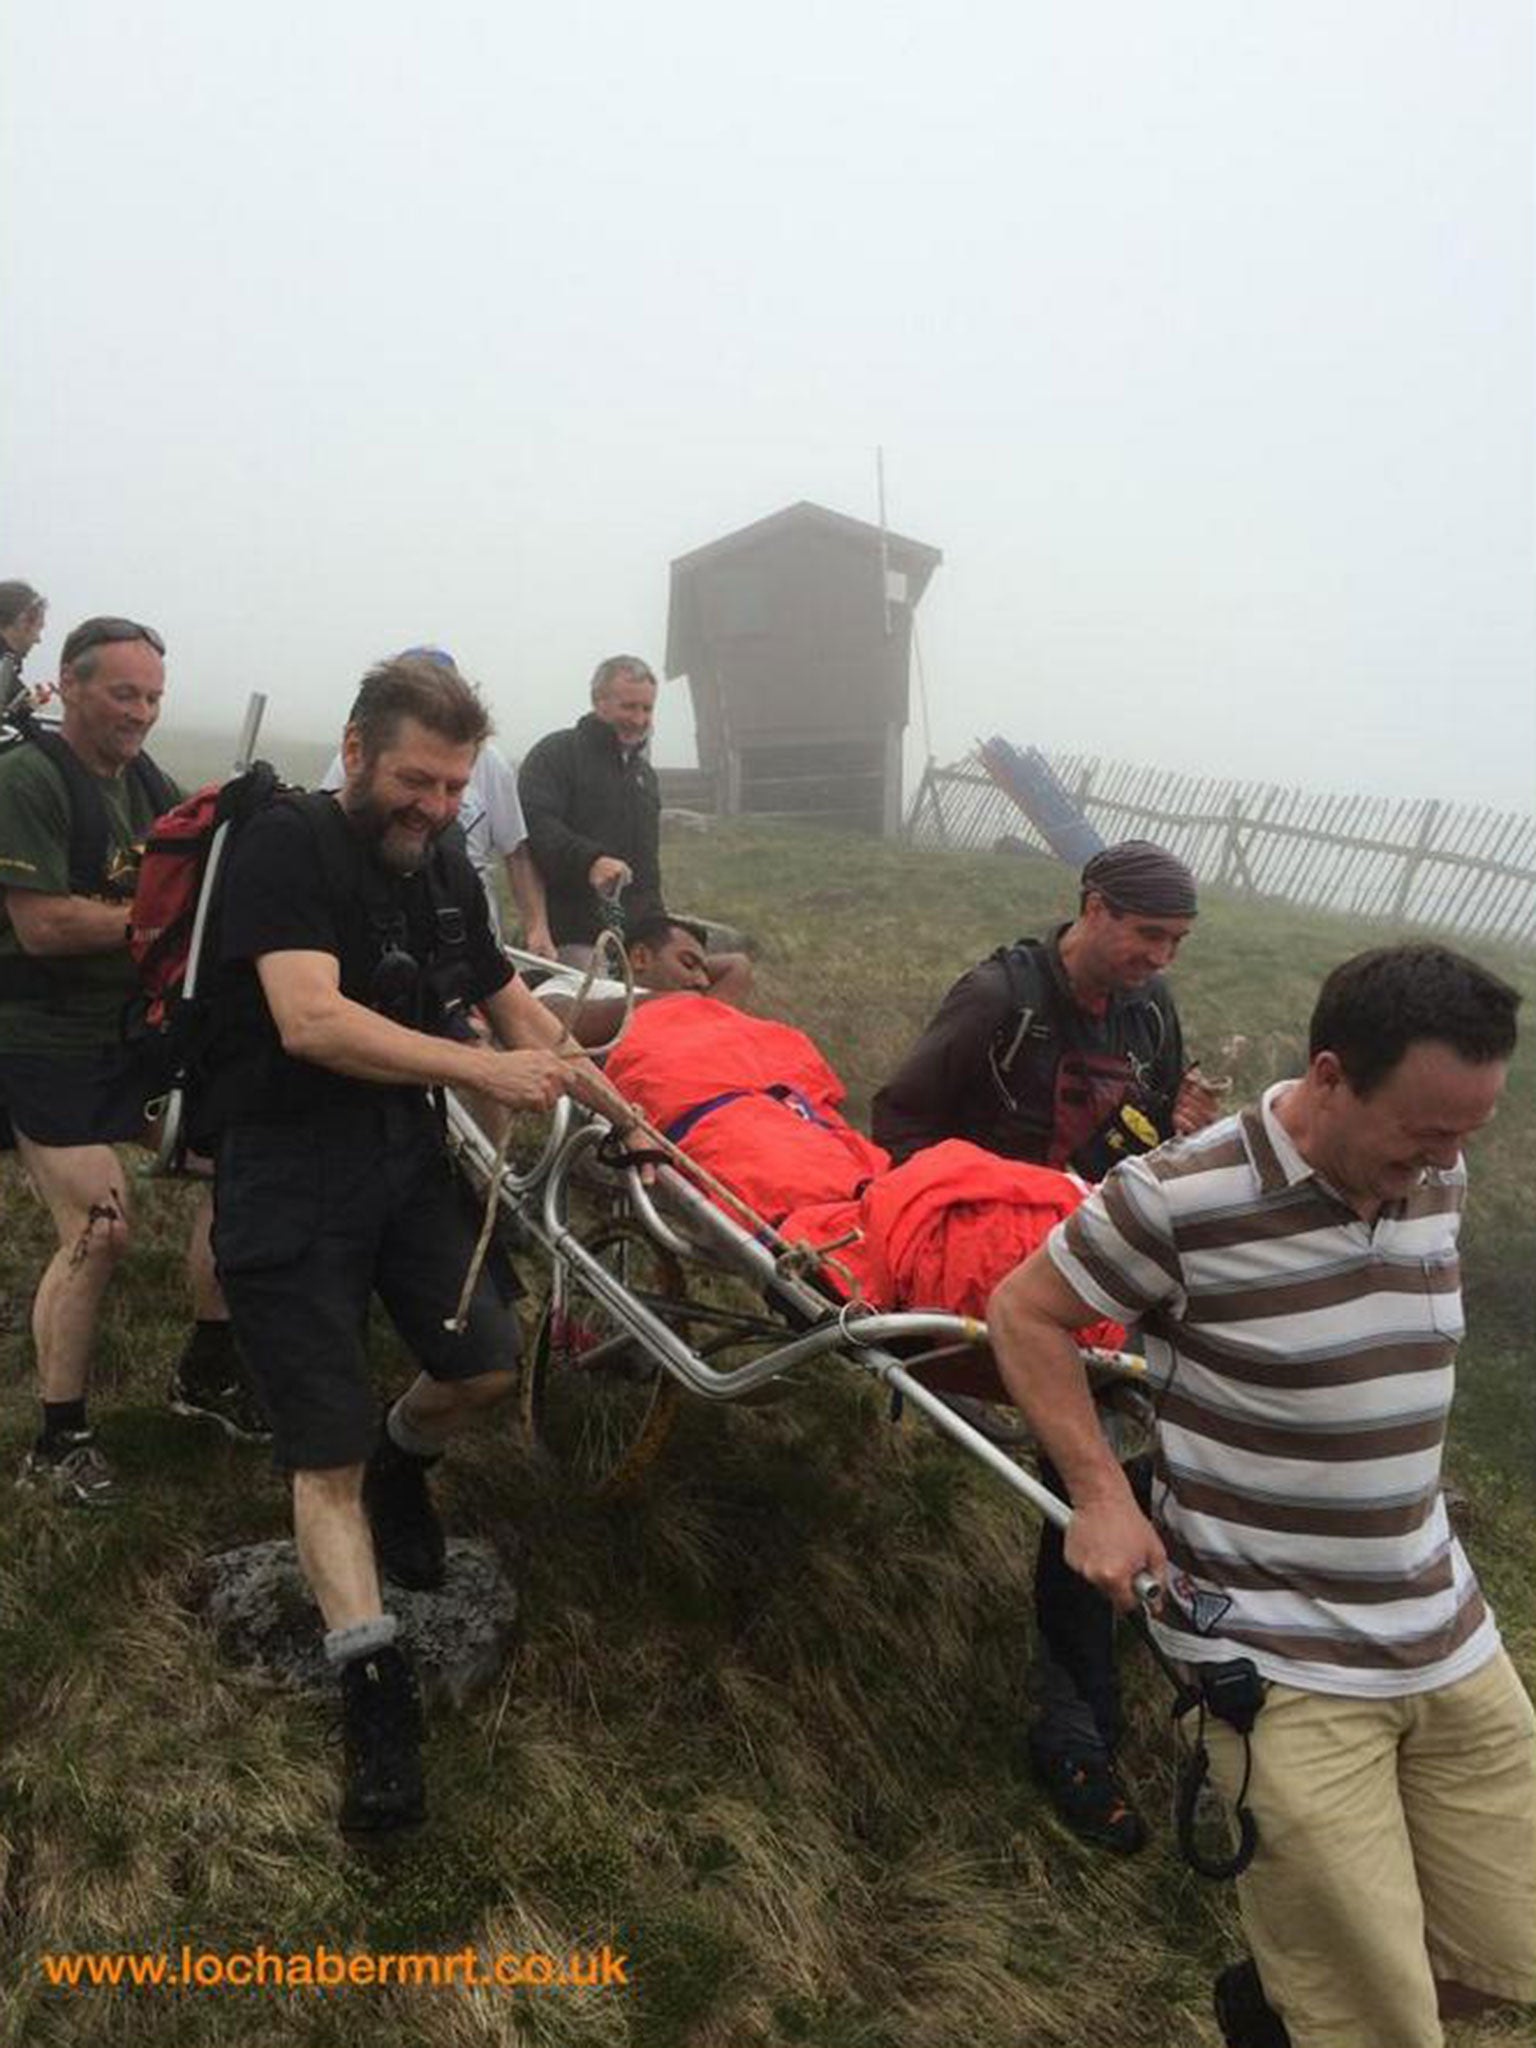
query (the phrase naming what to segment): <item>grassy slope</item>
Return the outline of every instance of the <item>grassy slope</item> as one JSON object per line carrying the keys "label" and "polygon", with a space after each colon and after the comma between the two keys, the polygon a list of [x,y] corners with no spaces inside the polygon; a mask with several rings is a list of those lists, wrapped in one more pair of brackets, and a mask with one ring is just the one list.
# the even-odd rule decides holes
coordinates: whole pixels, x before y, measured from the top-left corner
{"label": "grassy slope", "polygon": [[[134,1506],[105,1525],[6,1512],[0,1600],[0,1981],[12,1999],[4,2038],[31,2043],[361,2043],[400,2035],[438,2048],[497,2041],[918,2048],[1007,2040],[1052,2048],[1214,2041],[1205,2013],[1210,1972],[1235,1949],[1230,1896],[1183,1871],[1167,1836],[1129,1866],[1084,1854],[1045,1819],[1019,1766],[1018,1711],[1032,1542],[1027,1522],[995,1486],[915,1424],[892,1429],[867,1391],[835,1374],[750,1413],[690,1407],[639,1501],[603,1510],[566,1499],[510,1432],[458,1453],[445,1491],[455,1526],[489,1534],[526,1561],[526,1633],[498,1688],[467,1711],[432,1718],[433,1825],[412,1846],[378,1863],[349,1855],[331,1829],[336,1763],[322,1710],[272,1700],[219,1662],[180,1596],[201,1553],[285,1528],[285,1499],[259,1454],[223,1446],[167,1416],[159,1395],[180,1328],[177,1253],[185,1193],[153,1188],[142,1202],[140,1248],[112,1294],[97,1377],[104,1433],[134,1482]],[[1000,858],[919,856],[865,843],[725,829],[668,844],[675,901],[743,922],[761,942],[764,1004],[812,1030],[846,1076],[858,1112],[951,975],[993,944],[1067,909],[1058,870]],[[1532,1331],[1532,1232],[1520,1193],[1536,1066],[1522,1055],[1505,1113],[1478,1151],[1469,1279],[1470,1326],[1452,1465],[1476,1502],[1471,1546],[1528,1676],[1536,1664],[1526,1501],[1536,1409],[1520,1368]],[[393,1992],[41,1996],[32,1960],[43,1948],[165,1945],[185,1938],[203,1945],[550,1946],[616,1940],[632,1954],[637,1990],[583,1994]],[[1247,1091],[1293,1064],[1315,982],[1360,936],[1333,920],[1213,901],[1178,975],[1188,1034],[1211,1062],[1239,1031],[1238,1080]],[[36,1207],[8,1172],[0,1460],[18,1459],[31,1425],[24,1305],[46,1241]],[[1128,1659],[1137,1725],[1127,1762],[1150,1814],[1166,1815],[1170,1772],[1162,1692]],[[1532,988],[1530,960],[1496,962]],[[381,1380],[402,1369],[384,1341]]]}

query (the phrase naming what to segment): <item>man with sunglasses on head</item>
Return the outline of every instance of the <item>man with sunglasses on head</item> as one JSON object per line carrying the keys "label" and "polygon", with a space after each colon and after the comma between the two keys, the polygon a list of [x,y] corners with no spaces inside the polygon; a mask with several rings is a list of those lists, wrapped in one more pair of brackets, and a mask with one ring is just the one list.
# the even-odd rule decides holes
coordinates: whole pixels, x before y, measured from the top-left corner
{"label": "man with sunglasses on head", "polygon": [[[137,866],[149,826],[180,794],[143,750],[160,712],[165,683],[164,642],[155,630],[128,619],[98,616],[73,629],[62,648],[59,693],[63,716],[57,731],[20,714],[24,739],[0,759],[0,1090],[23,1165],[50,1213],[59,1243],[37,1290],[32,1312],[42,1419],[18,1483],[27,1490],[74,1506],[114,1506],[119,1490],[86,1418],[89,1360],[103,1293],[130,1240],[127,1180],[113,1145],[153,1139],[145,1107],[161,1084],[146,1045],[129,1041],[124,1028],[139,987],[126,937]],[[239,1371],[208,1247],[209,1204],[205,1195],[194,1218],[188,1265],[197,1327],[175,1373],[172,1402],[185,1412],[207,1415],[234,1436],[265,1434]]]}
{"label": "man with sunglasses on head", "polygon": [[[381,1574],[416,1590],[442,1584],[448,1557],[426,1477],[454,1433],[485,1417],[512,1391],[520,1342],[511,1275],[499,1253],[480,1269],[463,1316],[458,1312],[480,1225],[452,1174],[430,1090],[463,1089],[513,1111],[544,1111],[572,1092],[625,1129],[634,1118],[585,1059],[565,1056],[564,1030],[523,985],[493,939],[484,893],[461,843],[450,832],[491,724],[476,690],[456,669],[419,655],[382,662],[363,679],[344,733],[339,791],[280,798],[252,817],[234,843],[224,890],[213,1005],[218,1029],[195,1128],[216,1138],[216,1253],[244,1353],[272,1421],[276,1462],[291,1474],[297,1553],[324,1619],[326,1652],[339,1677],[346,1751],[343,1830],[380,1833],[423,1818],[419,1695],[381,1595]],[[380,1425],[364,1346],[368,1305],[377,1294],[421,1368]],[[501,1045],[488,1044],[467,1027],[466,1010],[481,1004]]]}

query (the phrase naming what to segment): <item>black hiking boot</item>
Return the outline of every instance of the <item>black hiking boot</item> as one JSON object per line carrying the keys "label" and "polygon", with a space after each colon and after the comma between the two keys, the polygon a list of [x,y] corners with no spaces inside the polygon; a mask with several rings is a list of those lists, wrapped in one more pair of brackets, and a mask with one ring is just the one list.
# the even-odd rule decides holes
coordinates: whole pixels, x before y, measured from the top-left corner
{"label": "black hiking boot", "polygon": [[339,1824],[343,1833],[377,1834],[418,1825],[426,1818],[421,1758],[422,1714],[416,1678],[406,1655],[392,1645],[344,1663],[340,1674],[345,1781]]}
{"label": "black hiking boot", "polygon": [[200,1325],[172,1371],[167,1398],[173,1412],[186,1417],[211,1421],[233,1440],[260,1444],[271,1440],[270,1425],[254,1393],[229,1325]]}
{"label": "black hiking boot", "polygon": [[1130,1803],[1109,1756],[1101,1752],[1070,1753],[1045,1751],[1032,1741],[1030,1748],[1031,1771],[1061,1820],[1084,1841],[1118,1855],[1131,1856],[1145,1845],[1146,1829],[1142,1819]]}
{"label": "black hiking boot", "polygon": [[444,1532],[428,1488],[426,1474],[434,1459],[422,1459],[400,1450],[385,1433],[377,1445],[363,1474],[363,1503],[371,1525],[376,1557],[381,1572],[407,1589],[432,1590],[443,1584],[446,1567],[446,1545]]}
{"label": "black hiking boot", "polygon": [[1224,1969],[1215,1980],[1213,1994],[1215,2015],[1227,2048],[1290,2048],[1290,2036],[1281,2016],[1268,2003],[1255,1962],[1250,1958]]}

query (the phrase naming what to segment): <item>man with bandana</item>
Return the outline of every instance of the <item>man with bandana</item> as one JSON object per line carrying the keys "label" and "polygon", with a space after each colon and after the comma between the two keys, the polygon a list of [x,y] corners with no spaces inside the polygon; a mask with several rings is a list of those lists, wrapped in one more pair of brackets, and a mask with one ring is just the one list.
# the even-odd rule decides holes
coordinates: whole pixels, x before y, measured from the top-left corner
{"label": "man with bandana", "polygon": [[[931,1144],[958,1137],[1008,1157],[1052,1165],[1097,1182],[1117,1162],[1212,1121],[1219,1099],[1186,1061],[1178,1014],[1162,977],[1191,929],[1198,909],[1194,878],[1183,862],[1152,842],[1132,840],[1101,850],[1082,870],[1078,915],[1042,940],[1026,939],[994,953],[960,978],[873,1105],[872,1135],[899,1162]],[[1039,1643],[1035,1675],[1036,1717],[1028,1738],[1031,1768],[1064,1820],[1086,1839],[1123,1855],[1140,1849],[1146,1834],[1118,1779],[1113,1758],[1121,1724],[1110,1605],[1065,1565],[1061,1533],[1049,1525],[1041,1536],[1035,1588]],[[1046,1462],[1041,1475],[1060,1491],[1060,1478]]]}

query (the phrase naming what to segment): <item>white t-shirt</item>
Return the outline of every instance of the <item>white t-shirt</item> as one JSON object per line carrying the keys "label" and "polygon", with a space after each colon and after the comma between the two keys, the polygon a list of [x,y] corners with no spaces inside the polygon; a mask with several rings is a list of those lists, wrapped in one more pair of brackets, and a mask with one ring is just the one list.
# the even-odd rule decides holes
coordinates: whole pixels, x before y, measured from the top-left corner
{"label": "white t-shirt", "polygon": [[[527,830],[519,798],[515,772],[493,742],[486,742],[480,749],[460,807],[458,821],[465,832],[469,857],[480,877],[491,909],[493,925],[499,932],[498,900],[495,879],[496,864],[527,841]],[[319,787],[331,791],[340,788],[345,777],[339,752],[334,758]]]}

